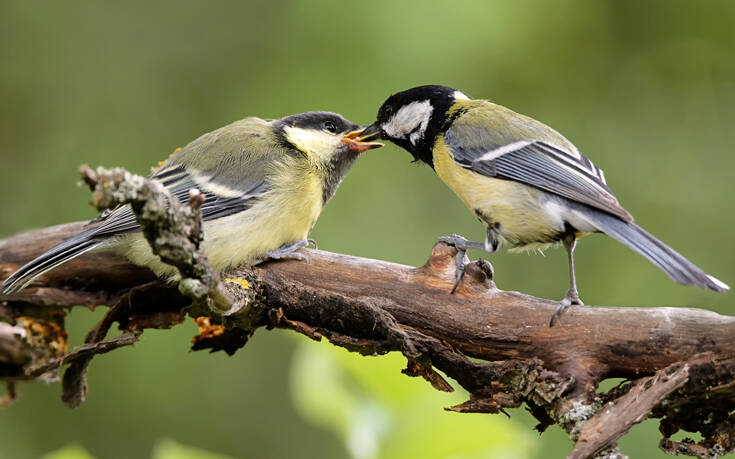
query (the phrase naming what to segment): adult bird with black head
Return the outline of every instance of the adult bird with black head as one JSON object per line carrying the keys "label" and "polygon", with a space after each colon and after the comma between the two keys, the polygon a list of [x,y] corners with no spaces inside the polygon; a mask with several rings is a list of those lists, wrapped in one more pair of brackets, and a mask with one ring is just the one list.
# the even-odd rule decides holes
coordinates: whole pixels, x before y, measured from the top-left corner
{"label": "adult bird with black head", "polygon": [[446,86],[430,85],[416,87],[390,96],[379,109],[376,121],[361,133],[362,141],[378,138],[389,140],[411,153],[416,160],[428,164],[457,195],[486,228],[486,239],[481,244],[456,235],[440,238],[457,247],[457,275],[453,293],[461,281],[468,249],[478,249],[493,253],[505,244],[514,249],[537,249],[561,242],[567,250],[570,275],[570,287],[551,319],[551,323],[570,305],[582,304],[577,289],[573,255],[578,239],[591,233],[607,234],[647,258],[677,283],[723,292],[729,289],[727,285],[704,272],[677,252],[634,223],[631,214],[621,206],[607,185],[602,170],[597,167],[560,133],[538,121],[484,99],[471,99],[460,91]]}

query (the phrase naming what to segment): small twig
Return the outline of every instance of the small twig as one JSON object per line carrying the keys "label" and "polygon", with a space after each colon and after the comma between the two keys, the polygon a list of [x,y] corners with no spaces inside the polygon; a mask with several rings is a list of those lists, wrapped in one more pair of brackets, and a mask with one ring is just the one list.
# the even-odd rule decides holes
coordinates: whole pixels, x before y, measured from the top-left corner
{"label": "small twig", "polygon": [[143,233],[154,253],[160,257],[162,261],[177,268],[182,277],[179,283],[179,288],[182,293],[196,302],[203,302],[216,311],[221,313],[241,307],[223,283],[219,272],[210,265],[205,254],[198,249],[202,240],[200,208],[205,201],[205,196],[195,188],[189,190],[189,200],[185,203],[181,203],[160,183],[128,172],[120,168],[110,170],[99,168],[95,171],[85,165],[79,169],[84,182],[94,191],[93,204],[101,211],[123,205],[130,204]]}
{"label": "small twig", "polygon": [[[139,337],[142,332],[136,331],[122,334],[115,338],[109,340],[86,344],[78,347],[64,358],[58,361],[58,367],[66,363],[70,363],[62,381],[62,402],[66,405],[73,408],[78,406],[86,399],[86,368],[92,360],[88,357],[109,352],[120,347],[131,345],[138,341]],[[54,368],[49,368],[48,371]]]}
{"label": "small twig", "polygon": [[[66,363],[70,363],[62,381],[62,387],[61,400],[67,406],[71,408],[75,408],[83,403],[87,394],[87,367],[91,361],[90,357],[99,354],[104,354],[120,347],[129,346],[137,342],[141,332],[137,331],[136,332],[126,333],[111,339],[94,343],[84,344],[78,347],[71,352],[64,358],[59,360],[57,368]],[[45,371],[49,371],[54,368],[50,368]]]}
{"label": "small twig", "polygon": [[[89,166],[81,166],[80,171],[81,178],[94,192],[93,203],[101,212],[123,205],[129,204],[153,252],[165,262],[175,267],[180,273],[179,291],[194,301],[193,310],[200,309],[197,305],[206,305],[211,311],[220,315],[232,311],[242,311],[244,307],[243,296],[233,295],[222,281],[220,273],[210,265],[205,255],[199,248],[203,238],[200,208],[207,197],[195,188],[190,189],[188,201],[184,203],[177,201],[166,188],[159,183],[130,173],[120,168],[109,170],[98,168],[95,172]],[[86,391],[86,370],[94,352],[85,357],[75,360],[66,371],[63,378],[63,401],[70,406],[76,406],[83,401]],[[136,290],[132,288],[87,335],[88,345],[103,340],[114,320],[119,320],[120,312],[127,308]],[[236,339],[214,344],[214,349],[222,348],[232,352],[246,342],[250,333],[239,331],[232,334]],[[194,343],[203,347],[202,343],[214,343],[210,337]]]}
{"label": "small twig", "polygon": [[639,379],[627,393],[616,400],[605,405],[594,416],[584,423],[577,442],[574,449],[567,459],[582,459],[590,457],[610,446],[634,425],[646,419],[653,408],[674,391],[686,383],[689,373],[689,366],[676,364],[673,368],[669,368],[658,371],[654,376]]}
{"label": "small twig", "polygon": [[114,322],[118,320],[126,310],[130,309],[133,295],[138,291],[145,288],[148,284],[134,287],[128,291],[125,295],[121,297],[119,301],[109,309],[105,315],[95,326],[90,329],[85,338],[85,344],[94,343],[102,341],[107,335]]}
{"label": "small twig", "polygon": [[137,331],[124,333],[112,339],[80,345],[62,357],[42,365],[30,368],[26,375],[30,377],[37,377],[42,375],[47,372],[55,370],[66,364],[86,360],[88,357],[109,352],[118,348],[131,345],[137,342],[142,332]]}
{"label": "small twig", "polygon": [[[51,365],[58,364],[55,369],[60,367],[63,363],[72,362],[64,374],[62,382],[63,392],[62,399],[64,403],[71,407],[75,407],[84,401],[86,393],[86,371],[90,362],[97,353],[88,353],[85,355],[81,355],[65,362],[62,359],[68,358],[69,354],[56,361],[47,365]],[[122,312],[130,308],[130,301],[135,292],[145,287],[145,285],[133,288],[123,296],[87,334],[85,340],[85,346],[93,346],[98,345],[103,341],[110,329],[113,323],[120,318]]]}
{"label": "small twig", "polygon": [[6,381],[6,392],[0,398],[0,408],[5,408],[9,406],[17,397],[16,386],[16,381]]}

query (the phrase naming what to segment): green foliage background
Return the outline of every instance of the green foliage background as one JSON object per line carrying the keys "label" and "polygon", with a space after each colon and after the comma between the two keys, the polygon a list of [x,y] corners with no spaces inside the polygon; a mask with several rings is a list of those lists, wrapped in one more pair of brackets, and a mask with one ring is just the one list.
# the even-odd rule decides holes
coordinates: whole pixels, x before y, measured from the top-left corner
{"label": "green foliage background", "polygon": [[[245,116],[277,117],[313,109],[334,110],[357,122],[368,124],[387,95],[418,84],[439,83],[459,88],[473,97],[488,98],[545,122],[568,136],[606,172],[609,184],[639,223],[727,283],[735,282],[732,233],[735,150],[735,3],[729,1],[639,0],[487,1],[262,1],[96,1],[34,2],[3,0],[0,11],[0,235],[94,216],[87,191],[75,186],[78,164],[120,165],[142,173],[173,150],[205,132]],[[421,381],[400,376],[401,358],[360,359],[325,344],[308,343],[283,332],[261,332],[235,357],[186,352],[195,328],[189,322],[170,331],[147,332],[139,345],[98,358],[91,366],[88,401],[76,411],[61,406],[59,385],[21,384],[19,401],[0,413],[0,458],[33,458],[74,443],[52,457],[96,457],[207,457],[199,448],[230,457],[400,458],[405,457],[561,457],[572,447],[557,427],[539,437],[530,430],[535,423],[520,409],[512,417],[448,414],[440,408],[462,400],[462,394],[437,394]],[[361,157],[312,233],[323,249],[417,265],[424,261],[436,237],[454,232],[481,239],[483,229],[428,168],[409,164],[409,154],[391,145]],[[576,254],[582,297],[589,304],[698,306],[733,314],[732,297],[675,285],[648,262],[610,239],[594,236],[583,240]],[[567,286],[566,262],[562,250],[550,250],[546,257],[502,254],[493,257],[499,287],[559,299]],[[621,444],[631,457],[658,457],[656,423],[648,422],[634,428]],[[74,344],[103,312],[75,310],[68,320]]]}

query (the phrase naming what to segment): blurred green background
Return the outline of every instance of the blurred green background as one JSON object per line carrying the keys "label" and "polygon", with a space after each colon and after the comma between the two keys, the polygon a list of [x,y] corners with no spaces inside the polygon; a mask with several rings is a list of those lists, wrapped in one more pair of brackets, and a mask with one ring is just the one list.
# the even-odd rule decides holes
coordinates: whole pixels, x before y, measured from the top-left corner
{"label": "blurred green background", "polygon": [[[391,93],[420,84],[439,83],[459,88],[472,97],[487,98],[550,124],[571,139],[606,172],[609,184],[640,224],[727,283],[735,282],[732,239],[735,157],[735,2],[729,1],[430,1],[127,1],[35,2],[2,0],[0,10],[0,237],[31,228],[94,217],[88,192],[76,186],[79,164],[122,166],[141,173],[198,135],[248,115],[274,118],[314,109],[334,110],[359,123],[371,123],[379,105]],[[88,401],[76,411],[61,406],[59,385],[22,384],[18,401],[0,412],[0,458],[33,458],[67,447],[49,457],[118,458],[210,457],[203,451],[246,458],[562,457],[572,446],[558,427],[539,436],[531,430],[535,422],[521,409],[512,416],[458,415],[441,409],[462,400],[463,394],[439,394],[422,381],[401,376],[402,357],[359,358],[326,344],[308,343],[288,332],[261,332],[234,357],[187,352],[195,327],[189,322],[170,331],[146,332],[137,346],[97,358],[90,367]],[[454,232],[480,240],[483,229],[429,168],[408,163],[411,156],[389,145],[361,158],[321,217],[312,235],[323,249],[415,265],[423,263],[437,237]],[[606,237],[586,238],[577,250],[577,273],[584,302],[601,305],[692,305],[733,314],[732,297],[676,285],[644,259]],[[493,255],[499,287],[560,299],[567,289],[567,267],[563,249],[542,255]],[[657,423],[650,421],[635,427],[620,444],[631,457],[659,457]],[[79,343],[84,332],[104,311],[75,310],[68,319],[72,343]]]}

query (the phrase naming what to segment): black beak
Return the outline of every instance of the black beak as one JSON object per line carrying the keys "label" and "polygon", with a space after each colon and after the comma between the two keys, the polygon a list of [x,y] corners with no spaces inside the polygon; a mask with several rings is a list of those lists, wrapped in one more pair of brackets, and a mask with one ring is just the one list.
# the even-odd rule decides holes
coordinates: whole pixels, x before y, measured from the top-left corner
{"label": "black beak", "polygon": [[359,140],[364,141],[369,141],[379,139],[381,138],[381,129],[377,123],[374,123],[364,128],[363,128],[359,136]]}

